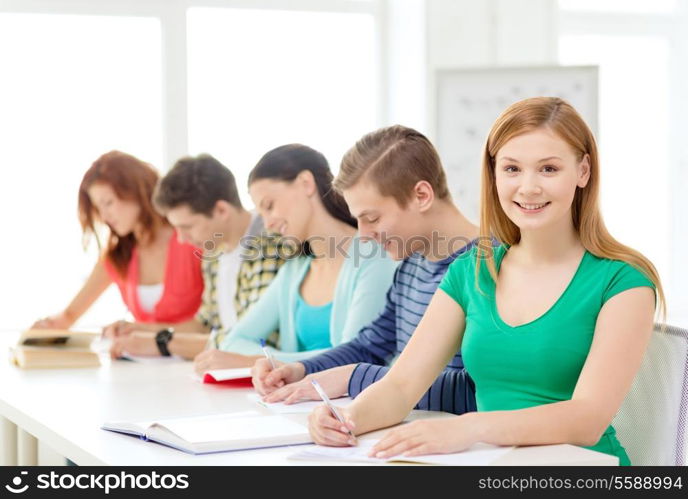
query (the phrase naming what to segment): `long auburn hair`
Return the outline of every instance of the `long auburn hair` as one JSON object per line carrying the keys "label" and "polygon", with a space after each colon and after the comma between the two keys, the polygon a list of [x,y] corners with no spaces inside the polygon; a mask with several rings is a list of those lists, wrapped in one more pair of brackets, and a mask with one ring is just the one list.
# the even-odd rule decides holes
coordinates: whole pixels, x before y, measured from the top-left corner
{"label": "long auburn hair", "polygon": [[[596,257],[623,261],[641,271],[655,285],[662,316],[666,315],[665,297],[658,272],[650,260],[639,252],[617,241],[608,231],[603,221],[599,206],[599,186],[600,182],[599,159],[596,142],[590,129],[575,109],[564,100],[554,97],[537,97],[520,101],[511,105],[498,117],[488,136],[484,150],[482,164],[480,223],[481,241],[487,241],[494,237],[504,244],[511,245],[518,243],[521,239],[520,228],[510,220],[501,207],[496,187],[495,166],[495,156],[502,146],[514,137],[542,128],[549,129],[576,151],[581,159],[587,154],[590,161],[590,176],[587,185],[582,188],[577,186],[572,205],[572,217],[573,225],[585,249]],[[497,276],[495,263],[491,256],[491,246],[481,244],[477,251],[476,281],[479,275],[480,261],[485,259],[491,276],[496,282]]]}
{"label": "long auburn hair", "polygon": [[[100,156],[85,173],[79,188],[78,201],[78,214],[86,245],[90,236],[95,236],[99,249],[103,248],[96,227],[96,223],[103,223],[97,209],[91,201],[88,191],[92,185],[100,183],[110,186],[118,198],[136,202],[140,207],[140,215],[139,222],[142,230],[140,236],[146,240],[152,239],[160,227],[167,224],[166,220],[158,214],[154,208],[151,200],[159,175],[151,165],[123,152],[114,150]],[[110,229],[104,256],[110,261],[121,276],[125,276],[137,240],[134,232],[121,237]]]}

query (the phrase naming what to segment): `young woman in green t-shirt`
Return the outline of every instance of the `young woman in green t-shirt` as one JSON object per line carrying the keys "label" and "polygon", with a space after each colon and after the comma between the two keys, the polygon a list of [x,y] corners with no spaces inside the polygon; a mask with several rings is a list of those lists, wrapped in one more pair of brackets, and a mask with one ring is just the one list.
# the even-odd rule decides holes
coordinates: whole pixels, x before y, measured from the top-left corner
{"label": "young woman in green t-shirt", "polygon": [[[664,296],[658,274],[651,262],[638,252],[619,243],[607,232],[598,209],[599,173],[597,149],[593,135],[578,113],[567,103],[557,98],[531,98],[512,105],[496,120],[486,143],[482,171],[481,235],[488,242],[452,264],[407,347],[387,375],[360,394],[344,412],[346,425],[340,424],[324,406],[315,410],[308,419],[311,433],[316,443],[339,446],[355,443],[348,430],[358,434],[398,423],[405,417],[459,347],[467,369],[475,381],[478,412],[445,419],[421,420],[391,430],[371,451],[380,457],[458,452],[479,441],[499,445],[577,444],[617,456],[622,465],[630,461],[610,424],[632,383],[651,335],[656,298],[664,308]],[[494,236],[504,244],[493,249],[489,237]]]}

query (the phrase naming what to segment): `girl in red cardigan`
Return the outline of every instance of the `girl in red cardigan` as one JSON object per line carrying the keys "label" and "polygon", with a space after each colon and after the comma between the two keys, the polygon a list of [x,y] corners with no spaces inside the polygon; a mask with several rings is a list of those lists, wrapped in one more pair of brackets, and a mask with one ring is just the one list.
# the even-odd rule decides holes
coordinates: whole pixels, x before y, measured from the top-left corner
{"label": "girl in red cardigan", "polygon": [[62,312],[35,322],[34,328],[68,328],[89,308],[111,283],[116,283],[125,303],[137,323],[118,322],[104,328],[114,336],[126,328],[156,330],[172,325],[179,329],[193,329],[196,324],[194,317],[200,304],[203,285],[199,250],[188,244],[179,242],[172,228],[153,208],[151,197],[158,178],[157,172],[148,164],[130,155],[117,151],[111,151],[98,158],[84,175],[79,190],[79,218],[85,236],[95,235],[100,247],[96,224],[106,224],[109,229],[105,250],[82,288]]}

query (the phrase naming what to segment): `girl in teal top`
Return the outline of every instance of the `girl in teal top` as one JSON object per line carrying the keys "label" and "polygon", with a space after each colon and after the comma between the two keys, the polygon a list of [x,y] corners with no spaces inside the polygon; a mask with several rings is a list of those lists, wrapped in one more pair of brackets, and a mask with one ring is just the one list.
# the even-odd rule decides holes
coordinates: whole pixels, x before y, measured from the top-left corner
{"label": "girl in teal top", "polygon": [[294,318],[299,351],[308,351],[331,348],[332,346],[329,336],[329,331],[330,319],[332,311],[332,301],[324,305],[318,306],[314,306],[306,303],[299,293],[297,297],[297,303]]}
{"label": "girl in teal top", "polygon": [[[478,411],[447,419],[419,421],[391,430],[371,451],[380,456],[457,452],[479,441],[499,445],[576,444],[619,457],[620,464],[631,464],[610,423],[634,380],[652,331],[656,295],[663,309],[664,300],[661,284],[653,265],[638,252],[615,241],[605,228],[598,210],[599,167],[595,142],[589,129],[572,106],[557,98],[533,98],[513,104],[498,119],[490,132],[484,153],[481,201],[481,233],[484,243],[452,263],[409,344],[386,376],[360,394],[344,412],[347,424],[341,425],[320,407],[309,420],[315,442],[327,445],[347,445],[354,442],[346,430],[361,433],[400,422],[459,347],[475,385]],[[492,235],[504,244],[495,248],[489,242]]]}
{"label": "girl in teal top", "polygon": [[[546,312],[529,322],[515,326],[508,325],[500,316],[495,299],[495,284],[485,266],[480,271],[480,293],[472,280],[464,279],[466,275],[476,275],[476,250],[472,255],[451,266],[440,285],[441,289],[461,306],[466,316],[462,350],[465,365],[477,387],[476,398],[478,411],[514,410],[563,401],[571,399],[592,344],[600,306],[616,295],[628,289],[645,286],[653,288],[653,283],[642,273],[624,262],[596,257],[586,250],[574,275],[564,292]],[[600,440],[591,449],[619,456],[620,464],[629,464],[628,457],[615,435],[613,427],[608,426]],[[494,261],[498,272],[508,248],[502,245],[494,250]]]}
{"label": "girl in teal top", "polygon": [[[310,256],[301,256],[291,259],[284,264],[261,298],[251,307],[229,333],[221,346],[222,350],[259,358],[263,357],[259,339],[267,339],[271,332],[279,330],[279,349],[269,348],[274,357],[281,361],[290,362],[306,358],[352,339],[361,328],[377,317],[384,307],[386,290],[390,287],[396,264],[380,248],[375,242],[362,240],[353,233],[348,252],[337,274],[332,281],[323,283],[323,291],[313,295],[303,294],[303,284],[313,267],[314,258]],[[299,298],[308,306],[317,307],[331,304],[331,314],[320,313],[304,321],[303,312],[299,315]],[[303,326],[307,326],[312,329],[306,332]],[[331,288],[327,296],[327,284]]]}
{"label": "girl in teal top", "polygon": [[219,350],[209,350],[196,357],[196,370],[202,372],[211,369],[251,366],[257,358],[264,357],[259,340],[268,338],[276,329],[279,333],[278,348],[269,347],[277,360],[295,361],[323,351],[353,338],[363,326],[372,321],[384,307],[386,292],[391,284],[396,264],[377,243],[359,239],[355,223],[342,197],[332,189],[332,175],[325,157],[320,153],[304,145],[294,144],[277,148],[264,155],[249,175],[250,194],[269,231],[281,234],[283,243],[299,247],[298,254],[287,261],[262,296],[242,317],[226,336]]}

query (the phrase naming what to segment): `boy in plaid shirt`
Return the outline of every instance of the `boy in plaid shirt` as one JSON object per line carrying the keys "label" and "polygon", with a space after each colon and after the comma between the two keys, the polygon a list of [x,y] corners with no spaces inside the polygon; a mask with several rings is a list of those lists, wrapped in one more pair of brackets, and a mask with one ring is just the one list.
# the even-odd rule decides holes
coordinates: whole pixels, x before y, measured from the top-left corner
{"label": "boy in plaid shirt", "polygon": [[[237,190],[235,179],[230,170],[210,155],[204,154],[195,157],[184,157],[159,181],[153,196],[153,202],[157,210],[165,215],[177,232],[177,237],[198,247],[197,257],[202,260],[204,287],[202,302],[194,319],[175,326],[173,331],[168,325],[160,324],[151,325],[150,331],[134,331],[123,327],[114,339],[113,351],[126,352],[133,355],[176,355],[191,359],[208,347],[218,345],[223,336],[261,295],[275,276],[282,263],[290,256],[290,248],[280,243],[277,237],[265,233],[262,220],[258,215],[243,208]],[[213,329],[217,331],[209,345],[209,334]],[[271,339],[277,341],[276,333]]]}

